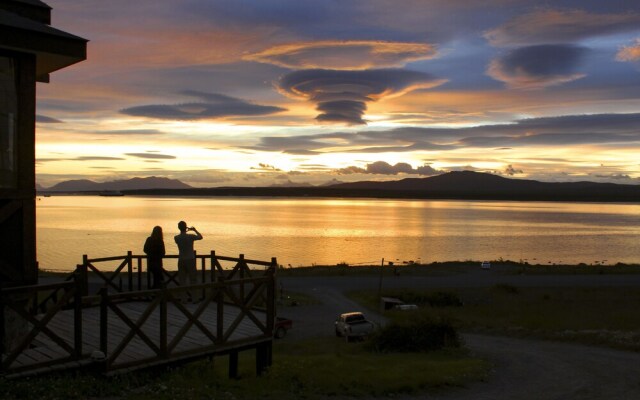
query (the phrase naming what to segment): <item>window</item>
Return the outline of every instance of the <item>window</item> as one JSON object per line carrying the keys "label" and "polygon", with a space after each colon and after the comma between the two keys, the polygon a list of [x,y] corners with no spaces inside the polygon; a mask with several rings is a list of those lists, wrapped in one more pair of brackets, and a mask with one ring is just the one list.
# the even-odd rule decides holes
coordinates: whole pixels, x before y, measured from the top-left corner
{"label": "window", "polygon": [[17,136],[16,132],[17,110],[17,95],[15,63],[13,59],[6,57],[0,57],[0,188],[13,188],[17,187],[17,175],[16,146]]}

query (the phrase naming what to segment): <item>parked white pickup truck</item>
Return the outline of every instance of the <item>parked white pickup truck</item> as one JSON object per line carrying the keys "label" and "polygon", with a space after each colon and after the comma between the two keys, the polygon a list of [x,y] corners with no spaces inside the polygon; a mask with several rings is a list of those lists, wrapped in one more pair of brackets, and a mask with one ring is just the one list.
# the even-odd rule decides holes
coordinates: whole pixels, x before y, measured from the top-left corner
{"label": "parked white pickup truck", "polygon": [[371,321],[367,320],[363,313],[359,312],[351,312],[347,313],[344,313],[339,316],[335,322],[335,332],[337,337],[344,337],[348,340],[358,338],[364,338],[373,332],[375,326]]}

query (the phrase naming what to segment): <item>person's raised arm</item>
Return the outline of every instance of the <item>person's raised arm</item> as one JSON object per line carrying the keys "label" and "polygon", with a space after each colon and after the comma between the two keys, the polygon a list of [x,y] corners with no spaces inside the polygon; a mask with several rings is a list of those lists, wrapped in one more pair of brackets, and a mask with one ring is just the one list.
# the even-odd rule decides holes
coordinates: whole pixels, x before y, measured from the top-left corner
{"label": "person's raised arm", "polygon": [[196,240],[202,240],[203,238],[203,236],[199,233],[195,227],[191,227],[190,230],[194,232],[196,235],[195,241]]}

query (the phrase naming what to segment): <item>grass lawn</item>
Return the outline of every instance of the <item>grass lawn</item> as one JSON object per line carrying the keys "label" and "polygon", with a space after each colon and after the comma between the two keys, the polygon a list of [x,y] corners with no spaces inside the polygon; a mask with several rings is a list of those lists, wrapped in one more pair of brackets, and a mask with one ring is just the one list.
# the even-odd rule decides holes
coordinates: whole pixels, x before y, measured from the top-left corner
{"label": "grass lawn", "polygon": [[[420,308],[414,313],[429,313],[444,316],[453,320],[456,326],[465,331],[535,337],[559,340],[575,341],[587,344],[595,344],[640,351],[640,314],[637,309],[640,302],[640,287],[547,288],[517,287],[504,284],[499,284],[489,288],[467,288],[445,289],[425,291],[389,290],[384,293],[385,296],[404,298],[406,302],[420,304]],[[372,307],[376,307],[375,293],[365,292],[355,292],[350,295],[355,299]],[[458,298],[462,306],[447,306],[429,305],[429,298]],[[386,313],[393,318],[411,318],[411,311]]]}
{"label": "grass lawn", "polygon": [[310,399],[329,396],[384,397],[410,393],[422,393],[426,391],[439,391],[451,386],[461,386],[468,382],[481,380],[486,376],[489,366],[485,361],[469,357],[464,350],[446,350],[430,353],[396,354],[382,354],[370,352],[364,343],[350,343],[333,337],[293,342],[277,341],[274,347],[274,364],[262,378],[255,375],[254,353],[250,351],[241,353],[240,362],[240,379],[234,380],[227,377],[228,358],[224,357],[216,358],[213,363],[205,360],[191,363],[171,370],[155,371],[140,371],[111,378],[98,377],[85,374],[68,374],[15,381],[0,381],[0,390],[3,399],[84,399],[90,397],[100,397],[130,399],[199,399],[204,398],[227,399]]}

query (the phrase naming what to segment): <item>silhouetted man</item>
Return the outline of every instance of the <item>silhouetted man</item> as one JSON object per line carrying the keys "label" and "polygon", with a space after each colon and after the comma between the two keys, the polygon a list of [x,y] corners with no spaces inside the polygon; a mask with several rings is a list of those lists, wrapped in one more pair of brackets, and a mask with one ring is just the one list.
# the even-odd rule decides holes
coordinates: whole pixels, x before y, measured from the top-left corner
{"label": "silhouetted man", "polygon": [[[187,227],[186,221],[181,221],[177,224],[181,234],[176,235],[174,238],[179,250],[178,267],[178,278],[181,286],[186,286],[188,279],[190,285],[197,284],[197,278],[196,257],[194,249],[194,241],[203,239],[203,236],[199,233],[195,227]],[[187,231],[191,231],[195,232],[195,235],[186,233]]]}

